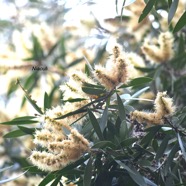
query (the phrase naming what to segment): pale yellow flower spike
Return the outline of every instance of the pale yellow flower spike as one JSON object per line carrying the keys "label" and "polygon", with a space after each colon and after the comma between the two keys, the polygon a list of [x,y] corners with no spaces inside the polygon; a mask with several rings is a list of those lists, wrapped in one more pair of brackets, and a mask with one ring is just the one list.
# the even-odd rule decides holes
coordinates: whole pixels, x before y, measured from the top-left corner
{"label": "pale yellow flower spike", "polygon": [[160,49],[162,53],[162,57],[164,61],[170,60],[174,55],[173,46],[174,39],[172,33],[168,32],[164,32],[166,33],[161,33],[159,37],[159,39]]}
{"label": "pale yellow flower spike", "polygon": [[95,68],[94,75],[95,77],[100,83],[101,84],[108,90],[112,90],[114,88],[118,85],[118,83],[117,79],[114,79],[109,76],[114,75],[110,73],[110,75],[108,75],[108,72],[106,68],[100,66],[96,66]]}
{"label": "pale yellow flower spike", "polygon": [[168,32],[164,32],[159,35],[158,40],[159,48],[157,45],[153,44],[149,44],[149,41],[145,40],[145,41],[142,47],[141,46],[142,51],[145,55],[146,59],[151,61],[159,63],[163,63],[171,59],[174,55],[173,45],[174,39],[172,33]]}
{"label": "pale yellow flower spike", "polygon": [[169,116],[173,114],[175,110],[175,106],[174,108],[172,99],[167,96],[166,92],[158,92],[157,96],[154,103],[155,111],[156,112],[150,113],[149,113],[141,111],[137,111],[137,110],[131,113],[131,120],[136,120],[140,123],[145,123],[149,125],[152,124],[163,124],[163,118]]}
{"label": "pale yellow flower spike", "polygon": [[125,59],[123,58],[125,57],[120,57],[116,60],[117,72],[117,80],[120,84],[120,82],[125,83],[127,82],[128,78],[128,65]]}
{"label": "pale yellow flower spike", "polygon": [[155,100],[155,107],[156,113],[160,114],[162,116],[168,116],[173,114],[175,110],[175,107],[173,106],[173,102],[171,98],[167,97],[167,93],[165,92],[158,92],[157,96]]}

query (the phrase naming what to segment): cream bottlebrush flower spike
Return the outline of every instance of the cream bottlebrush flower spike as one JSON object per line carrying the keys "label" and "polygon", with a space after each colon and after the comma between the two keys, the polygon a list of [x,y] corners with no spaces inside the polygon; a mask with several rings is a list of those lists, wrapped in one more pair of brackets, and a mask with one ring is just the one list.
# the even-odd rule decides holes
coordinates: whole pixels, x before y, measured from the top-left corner
{"label": "cream bottlebrush flower spike", "polygon": [[171,98],[168,97],[166,92],[158,92],[158,93],[155,100],[154,104],[155,110],[155,112],[151,113],[149,113],[141,111],[137,111],[137,110],[131,113],[131,120],[136,120],[140,123],[145,123],[149,125],[152,124],[163,124],[163,118],[167,116],[169,116],[173,114],[175,110],[175,107],[173,106],[173,102]]}
{"label": "cream bottlebrush flower spike", "polygon": [[158,46],[154,44],[150,44],[148,40],[145,40],[145,41],[142,47],[141,46],[142,51],[145,55],[147,59],[148,60],[159,63],[163,63],[170,59],[174,56],[173,45],[174,39],[172,33],[168,32],[164,32],[159,35],[158,40],[159,48]]}
{"label": "cream bottlebrush flower spike", "polygon": [[48,152],[44,151],[40,151],[34,150],[31,155],[30,158],[31,162],[35,165],[42,170],[47,171],[55,171],[60,169],[64,167],[70,163],[75,161],[80,158],[82,154],[89,151],[89,143],[77,130],[70,128],[70,133],[69,137],[64,139],[64,135],[62,131],[60,136],[59,132],[57,136],[56,135],[56,134],[51,132],[49,135],[49,131],[45,129],[40,130],[42,131],[36,132],[35,138],[37,138],[38,139],[34,141],[38,144],[40,144],[47,148]]}
{"label": "cream bottlebrush flower spike", "polygon": [[112,52],[111,63],[110,62],[111,67],[109,68],[103,67],[99,65],[97,65],[95,66],[94,75],[98,82],[104,86],[107,90],[111,90],[121,83],[127,83],[128,79],[129,79],[128,75],[129,69],[128,70],[129,65],[128,60],[125,53],[121,50],[123,48],[119,45],[115,45],[113,48]]}

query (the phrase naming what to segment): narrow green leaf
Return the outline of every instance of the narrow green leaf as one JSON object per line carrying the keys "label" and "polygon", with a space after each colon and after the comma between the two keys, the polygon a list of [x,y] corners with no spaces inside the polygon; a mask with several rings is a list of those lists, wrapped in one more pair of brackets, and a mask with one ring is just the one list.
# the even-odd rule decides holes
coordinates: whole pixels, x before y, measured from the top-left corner
{"label": "narrow green leaf", "polygon": [[41,109],[36,103],[37,102],[30,97],[32,96],[28,94],[28,93],[23,87],[20,83],[20,82],[17,78],[17,83],[25,93],[25,96],[26,98],[35,109],[37,111],[41,114],[43,114],[42,110]]}
{"label": "narrow green leaf", "polygon": [[98,142],[91,147],[93,149],[98,148],[102,148],[100,149],[107,147],[109,147],[113,149],[117,147],[111,142],[109,141],[101,141],[99,142]]}
{"label": "narrow green leaf", "polygon": [[16,119],[6,122],[4,122],[0,123],[0,124],[7,125],[17,125],[30,124],[38,123],[38,121],[32,120],[17,120]]}
{"label": "narrow green leaf", "polygon": [[51,101],[49,99],[49,97],[47,93],[45,91],[44,98],[44,110],[48,109],[52,106],[50,105]]}
{"label": "narrow green leaf", "polygon": [[12,131],[8,133],[3,136],[5,138],[13,138],[20,137],[28,134],[26,134],[26,133],[21,130],[15,130],[13,131]]}
{"label": "narrow green leaf", "polygon": [[37,118],[34,116],[21,116],[23,117],[18,117],[12,120],[16,121],[27,120],[31,120]]}
{"label": "narrow green leaf", "polygon": [[32,52],[33,57],[32,58],[37,61],[39,61],[43,59],[44,57],[44,53],[40,43],[39,42],[38,38],[34,35],[32,34],[33,47]]}
{"label": "narrow green leaf", "polygon": [[73,98],[75,99],[63,100],[61,101],[66,102],[71,102],[69,103],[84,101],[82,100],[87,100],[84,98]]}
{"label": "narrow green leaf", "polygon": [[89,68],[88,64],[85,64],[85,70],[84,70],[86,75],[89,76],[90,76],[91,73]]}
{"label": "narrow green leaf", "polygon": [[122,141],[128,138],[129,138],[129,130],[127,125],[126,120],[123,120],[121,124],[120,131],[120,141]]}
{"label": "narrow green leaf", "polygon": [[71,172],[72,170],[83,163],[89,158],[91,157],[89,156],[91,155],[87,154],[85,155],[75,162],[68,165],[59,171],[56,171],[56,174],[64,174],[69,171]]}
{"label": "narrow green leaf", "polygon": [[108,114],[108,106],[106,106],[103,113],[99,123],[101,131],[103,132],[107,124]]}
{"label": "narrow green leaf", "polygon": [[159,148],[158,147],[158,151],[157,151],[155,159],[157,160],[162,157],[164,153],[167,146],[168,142],[170,138],[170,136],[168,135],[166,135],[163,140]]}
{"label": "narrow green leaf", "polygon": [[185,11],[180,18],[177,23],[173,30],[173,33],[175,33],[182,29],[186,24],[186,11]]}
{"label": "narrow green leaf", "polygon": [[20,126],[17,127],[26,134],[34,135],[32,134],[34,133],[36,129],[35,128],[31,128]]}
{"label": "narrow green leaf", "polygon": [[186,149],[185,148],[186,144],[183,144],[183,142],[181,138],[179,133],[177,133],[178,140],[180,148],[183,154],[183,156],[185,159],[186,161],[186,150],[185,152]]}
{"label": "narrow green leaf", "polygon": [[124,168],[129,174],[131,178],[132,178],[135,183],[137,183],[137,185],[142,186],[147,186],[147,185],[142,175],[138,174],[140,173],[135,170],[133,170],[126,165],[122,162],[118,160],[115,160],[118,164]]}
{"label": "narrow green leaf", "polygon": [[83,92],[84,92],[91,95],[96,95],[105,94],[106,92],[105,88],[103,86],[90,84],[88,83],[84,83],[82,87]]}
{"label": "narrow green leaf", "polygon": [[77,59],[70,63],[66,68],[67,69],[75,65],[76,65],[82,61],[83,61],[84,58],[81,58]]}
{"label": "narrow green leaf", "polygon": [[124,147],[129,146],[130,146],[135,142],[137,141],[137,138],[128,138],[126,139],[122,141],[121,141],[120,145]]}
{"label": "narrow green leaf", "polygon": [[59,184],[58,183],[60,182],[62,175],[61,175],[57,176],[57,177],[50,186],[58,186]]}
{"label": "narrow green leaf", "polygon": [[172,20],[174,16],[177,9],[179,0],[173,0],[173,1],[170,8],[168,15],[168,23],[169,25]]}
{"label": "narrow green leaf", "polygon": [[153,126],[155,127],[147,128],[146,131],[148,131],[147,135],[142,138],[141,143],[143,146],[147,146],[151,141],[154,137],[157,132],[161,129],[161,126]]}
{"label": "narrow green leaf", "polygon": [[89,117],[92,125],[97,135],[100,140],[104,140],[104,139],[101,129],[97,120],[93,113],[89,110],[88,111]]}
{"label": "narrow green leaf", "polygon": [[177,53],[180,54],[184,53],[185,49],[185,40],[182,33],[181,35],[180,33],[179,42],[178,49]]}
{"label": "narrow green leaf", "polygon": [[53,180],[54,180],[56,176],[55,175],[54,173],[49,173],[39,184],[38,186],[45,186]]}
{"label": "narrow green leaf", "polygon": [[86,166],[84,175],[83,184],[85,186],[91,186],[91,180],[93,172],[92,173],[93,169],[93,159],[91,156]]}
{"label": "narrow green leaf", "polygon": [[82,113],[86,111],[85,109],[81,109],[80,107],[80,109],[70,112],[64,115],[54,119],[57,119],[55,120],[63,119],[70,116],[77,114]]}
{"label": "narrow green leaf", "polygon": [[152,81],[153,81],[153,79],[149,77],[138,77],[140,78],[136,78],[130,81],[127,85],[123,85],[118,88],[124,88],[134,86],[139,86],[144,84],[149,83]]}
{"label": "narrow green leaf", "polygon": [[30,95],[25,94],[25,96],[26,98],[35,109],[38,113],[43,114],[42,110],[41,109],[36,103],[35,101],[31,99]]}
{"label": "narrow green leaf", "polygon": [[118,0],[115,0],[115,6],[116,12],[118,15]]}
{"label": "narrow green leaf", "polygon": [[141,22],[149,13],[153,7],[156,2],[156,0],[149,0],[142,13],[139,18],[138,22]]}
{"label": "narrow green leaf", "polygon": [[119,116],[121,120],[121,121],[126,120],[126,118],[125,109],[122,101],[119,95],[117,93],[117,98],[118,106]]}
{"label": "narrow green leaf", "polygon": [[124,8],[125,6],[126,0],[123,0],[123,2],[120,15],[120,19],[122,22],[122,17]]}
{"label": "narrow green leaf", "polygon": [[169,171],[169,167],[170,167],[173,161],[173,159],[175,156],[175,155],[179,149],[179,143],[177,142],[173,147],[171,150],[171,151],[168,156],[167,160],[165,164],[164,170],[165,174],[165,177],[167,175]]}

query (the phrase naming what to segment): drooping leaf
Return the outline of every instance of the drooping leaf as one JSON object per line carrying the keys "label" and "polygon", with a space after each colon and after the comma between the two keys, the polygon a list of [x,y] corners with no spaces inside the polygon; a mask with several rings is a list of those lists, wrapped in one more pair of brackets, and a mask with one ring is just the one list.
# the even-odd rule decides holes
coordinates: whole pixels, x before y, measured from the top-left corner
{"label": "drooping leaf", "polygon": [[165,164],[164,170],[165,174],[165,177],[167,175],[169,171],[169,167],[170,167],[173,161],[173,159],[175,156],[175,155],[179,149],[179,143],[177,142],[173,147],[170,152],[168,156],[167,160]]}
{"label": "drooping leaf", "polygon": [[84,174],[83,182],[83,186],[91,186],[91,180],[93,172],[93,159],[91,156],[86,166]]}
{"label": "drooping leaf", "polygon": [[154,5],[156,2],[156,0],[149,0],[142,13],[139,18],[138,22],[141,22],[144,18],[145,20],[145,18],[149,13],[152,9]]}
{"label": "drooping leaf", "polygon": [[88,113],[89,115],[90,121],[97,135],[100,140],[104,140],[104,139],[101,129],[97,120],[93,113],[89,110],[88,109]]}
{"label": "drooping leaf", "polygon": [[168,23],[169,25],[172,20],[176,12],[178,5],[179,0],[173,0],[173,1],[170,8],[168,15]]}
{"label": "drooping leaf", "polygon": [[12,131],[8,133],[3,136],[5,138],[13,138],[20,137],[28,134],[26,134],[26,133],[21,130],[15,130],[13,131]]}
{"label": "drooping leaf", "polygon": [[168,135],[166,135],[163,140],[159,148],[158,147],[158,151],[157,151],[155,159],[157,160],[163,156],[163,152],[164,153],[167,146],[168,142],[170,138],[170,136]]}
{"label": "drooping leaf", "polygon": [[173,33],[175,33],[182,29],[186,24],[186,11],[185,11],[180,18],[175,26],[173,30]]}
{"label": "drooping leaf", "polygon": [[25,96],[27,100],[28,100],[38,113],[43,114],[42,110],[41,109],[36,103],[36,101],[31,98],[31,94],[30,96],[27,91],[21,86],[23,85],[21,85],[19,80],[17,80],[17,83],[25,93]]}
{"label": "drooping leaf", "polygon": [[38,186],[45,186],[53,180],[55,179],[56,175],[53,173],[49,173],[39,184]]}
{"label": "drooping leaf", "polygon": [[18,119],[14,119],[10,121],[0,123],[0,124],[7,125],[20,125],[31,124],[38,123],[38,121],[34,120],[25,119],[21,119],[17,118]]}

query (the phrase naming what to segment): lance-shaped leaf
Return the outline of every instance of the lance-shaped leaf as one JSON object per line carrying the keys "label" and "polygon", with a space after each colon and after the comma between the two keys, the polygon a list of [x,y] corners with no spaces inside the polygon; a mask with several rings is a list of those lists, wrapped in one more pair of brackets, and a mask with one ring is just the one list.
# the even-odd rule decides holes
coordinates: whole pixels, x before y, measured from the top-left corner
{"label": "lance-shaped leaf", "polygon": [[169,25],[172,20],[176,12],[178,5],[179,0],[173,0],[173,1],[170,8],[168,15],[168,23]]}
{"label": "lance-shaped leaf", "polygon": [[126,118],[125,109],[122,101],[119,95],[117,93],[118,110],[120,119],[122,120],[120,121],[126,120]]}
{"label": "lance-shaped leaf", "polygon": [[26,133],[21,130],[15,130],[13,131],[12,131],[8,133],[3,136],[5,138],[13,138],[20,137],[28,134],[26,134]]}
{"label": "lance-shaped leaf", "polygon": [[49,173],[40,183],[38,186],[45,186],[53,180],[55,179],[56,175],[53,173]]}
{"label": "lance-shaped leaf", "polygon": [[0,124],[7,125],[20,125],[31,124],[38,123],[38,121],[34,120],[31,119],[34,118],[32,119],[36,118],[31,116],[25,116],[27,117],[22,117],[16,118],[10,121],[0,123]]}
{"label": "lance-shaped leaf", "polygon": [[149,13],[153,7],[156,2],[156,0],[149,0],[142,13],[140,16],[139,20],[137,21],[140,22],[149,14]]}
{"label": "lance-shaped leaf", "polygon": [[50,105],[51,101],[50,98],[46,92],[45,91],[44,98],[44,110],[48,109],[52,106]]}
{"label": "lance-shaped leaf", "polygon": [[164,170],[165,176],[167,175],[169,171],[169,167],[171,166],[173,159],[175,156],[175,155],[179,149],[179,143],[177,142],[173,147],[170,152],[168,156],[167,160],[165,164]]}
{"label": "lance-shaped leaf", "polygon": [[106,92],[105,88],[103,86],[90,84],[88,83],[84,83],[82,87],[83,92],[84,92],[91,95],[96,95],[105,94]]}
{"label": "lance-shaped leaf", "polygon": [[93,159],[91,156],[87,164],[85,169],[83,182],[83,186],[91,186],[91,180],[93,172]]}
{"label": "lance-shaped leaf", "polygon": [[135,170],[133,170],[122,162],[118,160],[115,160],[116,162],[128,172],[130,176],[133,180],[135,182],[139,185],[142,186],[147,186],[147,185],[142,175],[141,175]]}
{"label": "lance-shaped leaf", "polygon": [[175,27],[174,28],[173,33],[175,33],[182,29],[186,24],[186,10],[182,15],[180,19],[178,21]]}
{"label": "lance-shaped leaf", "polygon": [[91,147],[93,149],[98,148],[102,148],[100,149],[107,147],[109,147],[113,149],[116,148],[115,144],[111,143],[113,142],[107,141],[101,141],[99,142],[98,142]]}
{"label": "lance-shaped leaf", "polygon": [[88,113],[89,115],[90,121],[97,135],[100,140],[104,140],[104,139],[101,129],[97,120],[93,113],[89,110],[88,109]]}
{"label": "lance-shaped leaf", "polygon": [[170,138],[170,136],[168,135],[166,135],[163,140],[159,148],[158,147],[158,151],[157,151],[155,159],[157,160],[162,157],[163,153],[164,153],[167,146],[168,142]]}
{"label": "lance-shaped leaf", "polygon": [[17,80],[17,83],[25,93],[25,96],[26,98],[35,109],[38,113],[43,114],[42,110],[41,109],[36,103],[36,101],[31,98],[31,94],[30,96],[27,91],[24,89],[22,85],[21,85],[19,80]]}

